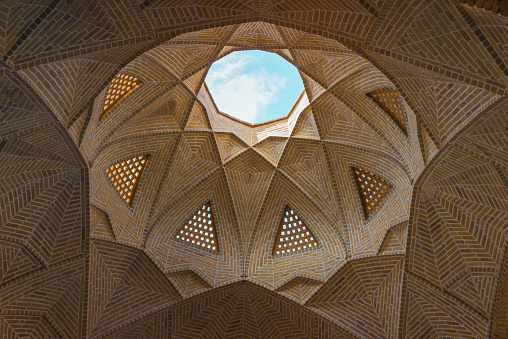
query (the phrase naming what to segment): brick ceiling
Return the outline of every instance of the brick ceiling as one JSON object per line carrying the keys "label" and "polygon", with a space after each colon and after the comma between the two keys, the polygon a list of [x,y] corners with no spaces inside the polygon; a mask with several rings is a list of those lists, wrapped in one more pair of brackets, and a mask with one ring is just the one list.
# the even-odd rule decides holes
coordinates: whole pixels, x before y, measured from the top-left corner
{"label": "brick ceiling", "polygon": [[[90,1],[0,1],[0,201],[0,336],[7,338],[37,337],[60,338],[450,338],[508,337],[508,223],[508,19],[502,10],[454,0],[412,1],[290,1],[154,0]],[[213,62],[237,50],[258,49],[276,53],[298,68],[307,92],[286,117],[262,124],[247,124],[219,112],[203,80]],[[283,235],[286,212],[295,214],[310,233]],[[299,246],[300,237],[314,246],[277,254],[278,245]],[[133,171],[128,161],[140,162]]]}

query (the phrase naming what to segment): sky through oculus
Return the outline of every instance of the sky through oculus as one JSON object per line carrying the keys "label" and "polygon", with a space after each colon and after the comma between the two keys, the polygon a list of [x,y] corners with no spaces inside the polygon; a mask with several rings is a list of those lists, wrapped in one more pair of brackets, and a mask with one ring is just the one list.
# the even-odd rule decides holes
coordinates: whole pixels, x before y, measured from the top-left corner
{"label": "sky through oculus", "polygon": [[213,98],[217,105],[219,110],[248,123],[258,123],[287,115],[305,87],[296,67],[277,54],[256,50],[234,52],[220,59],[212,64],[205,80]]}

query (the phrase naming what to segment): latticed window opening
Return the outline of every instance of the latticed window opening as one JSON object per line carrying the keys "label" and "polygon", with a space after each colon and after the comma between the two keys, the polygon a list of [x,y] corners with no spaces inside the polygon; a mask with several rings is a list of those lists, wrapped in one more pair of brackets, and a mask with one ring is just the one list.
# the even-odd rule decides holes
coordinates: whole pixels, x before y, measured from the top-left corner
{"label": "latticed window opening", "polygon": [[148,155],[141,155],[139,156],[124,160],[106,169],[106,174],[113,186],[119,194],[128,204],[132,205],[138,186],[147,163]]}
{"label": "latticed window opening", "polygon": [[314,235],[302,219],[297,214],[293,209],[286,205],[281,219],[274,246],[273,253],[275,255],[280,255],[298,252],[311,249],[317,247],[318,243]]}
{"label": "latticed window opening", "polygon": [[364,210],[365,218],[368,219],[372,213],[381,207],[385,199],[392,189],[392,185],[388,181],[373,173],[362,169],[353,167],[352,168],[356,178],[356,182]]}
{"label": "latticed window opening", "polygon": [[103,109],[101,113],[101,118],[109,112],[115,106],[129,94],[137,88],[142,83],[138,79],[133,76],[126,74],[122,74],[120,73],[113,79],[107,92],[105,100]]}
{"label": "latticed window opening", "polygon": [[216,230],[211,203],[207,202],[189,218],[175,236],[176,240],[195,247],[214,253],[218,253],[218,243]]}
{"label": "latticed window opening", "polygon": [[400,99],[400,96],[395,88],[382,88],[367,94],[374,99],[383,109],[389,113],[389,114],[404,132],[407,133],[407,130],[403,105]]}

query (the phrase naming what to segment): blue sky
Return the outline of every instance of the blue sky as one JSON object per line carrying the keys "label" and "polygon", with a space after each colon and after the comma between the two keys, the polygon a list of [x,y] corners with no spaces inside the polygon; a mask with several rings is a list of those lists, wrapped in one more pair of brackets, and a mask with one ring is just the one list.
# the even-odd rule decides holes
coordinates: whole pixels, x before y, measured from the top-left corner
{"label": "blue sky", "polygon": [[255,50],[234,52],[212,64],[205,80],[218,107],[221,111],[250,123],[263,122],[278,117],[286,115],[294,104],[304,88],[301,78],[296,68],[290,63],[276,54],[268,52]]}

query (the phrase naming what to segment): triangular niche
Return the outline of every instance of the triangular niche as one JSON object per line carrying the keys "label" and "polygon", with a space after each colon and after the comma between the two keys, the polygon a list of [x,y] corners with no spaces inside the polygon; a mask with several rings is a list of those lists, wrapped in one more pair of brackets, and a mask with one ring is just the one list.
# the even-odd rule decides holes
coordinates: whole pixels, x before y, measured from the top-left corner
{"label": "triangular niche", "polygon": [[352,169],[364,211],[365,219],[367,219],[382,206],[392,189],[392,185],[387,181],[378,175],[360,168],[352,167]]}
{"label": "triangular niche", "polygon": [[297,212],[288,205],[287,204],[284,208],[283,214],[280,221],[273,249],[273,256],[280,256],[294,253],[298,253],[316,248],[317,248],[318,244],[317,240],[310,228],[306,224],[303,219],[299,216]]}
{"label": "triangular niche", "polygon": [[148,155],[141,155],[123,160],[107,168],[105,172],[110,182],[120,196],[127,204],[132,205],[140,181],[147,163]]}
{"label": "triangular niche", "polygon": [[210,201],[200,206],[186,221],[177,233],[174,238],[178,241],[191,246],[213,253],[218,254],[219,251],[215,220],[211,203]]}

